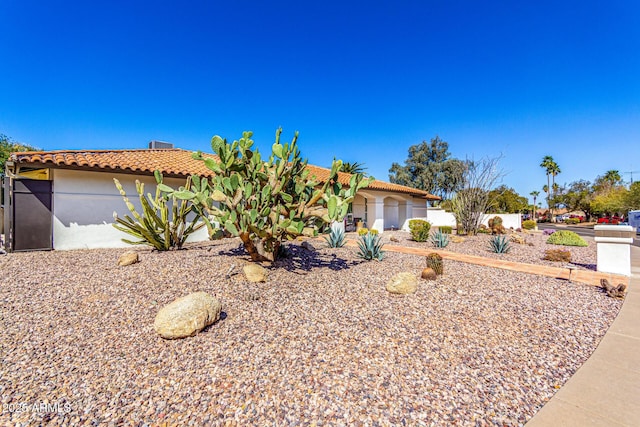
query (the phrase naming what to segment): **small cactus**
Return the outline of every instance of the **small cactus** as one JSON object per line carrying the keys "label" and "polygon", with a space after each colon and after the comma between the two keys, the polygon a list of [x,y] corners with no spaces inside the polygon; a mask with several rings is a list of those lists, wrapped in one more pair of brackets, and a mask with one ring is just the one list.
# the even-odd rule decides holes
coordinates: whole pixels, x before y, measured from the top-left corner
{"label": "small cactus", "polygon": [[503,225],[502,226],[503,222],[502,217],[496,216],[488,220],[488,226],[491,231],[492,234],[505,234],[506,230]]}
{"label": "small cactus", "polygon": [[442,275],[443,273],[443,260],[441,256],[439,254],[435,253],[429,253],[431,254],[427,255],[426,260],[427,267],[432,269],[437,275]]}

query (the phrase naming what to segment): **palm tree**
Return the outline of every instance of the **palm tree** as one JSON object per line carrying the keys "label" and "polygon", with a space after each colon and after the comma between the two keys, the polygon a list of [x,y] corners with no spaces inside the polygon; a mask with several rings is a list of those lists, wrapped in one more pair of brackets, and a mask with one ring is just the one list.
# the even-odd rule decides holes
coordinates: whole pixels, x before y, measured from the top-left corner
{"label": "palm tree", "polygon": [[547,184],[546,188],[548,208],[551,214],[551,196],[550,192],[553,188],[552,183],[555,184],[555,176],[562,172],[561,171],[558,165],[554,160],[553,157],[548,155],[544,157],[540,165],[540,167],[546,168],[545,169],[547,177]]}
{"label": "palm tree", "polygon": [[605,173],[604,177],[604,180],[609,182],[613,185],[619,184],[622,180],[622,178],[618,170],[610,170]]}
{"label": "palm tree", "polygon": [[541,193],[538,191],[533,191],[529,194],[533,197],[533,207],[534,205],[533,214],[533,219],[535,222],[536,218],[536,202],[537,196]]}
{"label": "palm tree", "polygon": [[366,169],[368,168],[364,167],[364,163],[353,162],[344,162],[340,170],[342,172],[353,174],[361,173],[364,174]]}

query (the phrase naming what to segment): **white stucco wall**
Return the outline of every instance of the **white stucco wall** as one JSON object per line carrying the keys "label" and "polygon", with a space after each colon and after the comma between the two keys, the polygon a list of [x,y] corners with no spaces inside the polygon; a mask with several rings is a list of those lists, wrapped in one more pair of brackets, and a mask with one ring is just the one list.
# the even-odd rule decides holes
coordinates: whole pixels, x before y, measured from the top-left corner
{"label": "white stucco wall", "polygon": [[[455,215],[442,209],[434,208],[429,208],[425,216],[417,216],[410,219],[421,219],[429,221],[434,226],[450,226],[454,228],[457,226]],[[497,216],[503,219],[503,226],[507,229],[511,228],[516,229],[521,228],[521,214],[485,214],[481,223],[487,226],[490,219]],[[409,231],[409,219],[403,223],[402,230],[405,231]]]}
{"label": "white stucco wall", "polygon": [[[119,179],[129,199],[141,213],[141,208],[135,186],[135,179],[139,180],[145,184],[145,193],[155,194],[155,179],[150,176],[136,176],[103,172],[90,172],[55,169],[53,173],[53,247],[57,250],[127,247],[131,246],[121,241],[122,237],[135,240],[134,237],[115,229],[112,225],[114,210],[120,217],[131,215],[113,182],[113,178]],[[203,228],[189,237],[188,241],[200,241],[208,239],[207,231]],[[175,188],[184,185],[185,179],[165,178],[164,182]]]}
{"label": "white stucco wall", "polygon": [[507,229],[513,228],[514,230],[522,227],[521,220],[521,214],[485,214],[481,223],[487,226],[490,219],[496,216],[501,217],[503,222],[502,225]]}

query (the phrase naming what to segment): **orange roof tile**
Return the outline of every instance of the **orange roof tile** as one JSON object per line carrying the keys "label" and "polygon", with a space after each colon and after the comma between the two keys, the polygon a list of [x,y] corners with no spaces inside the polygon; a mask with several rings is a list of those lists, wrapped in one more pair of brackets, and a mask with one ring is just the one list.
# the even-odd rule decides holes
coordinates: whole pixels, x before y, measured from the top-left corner
{"label": "orange roof tile", "polygon": [[[107,170],[126,172],[137,174],[152,174],[155,170],[159,170],[165,175],[186,177],[192,174],[211,177],[214,173],[205,166],[203,162],[192,158],[192,151],[180,149],[137,149],[135,150],[78,150],[17,152],[11,154],[10,160],[18,164],[24,164],[60,167],[76,169]],[[399,193],[436,200],[440,198],[425,191],[399,185],[376,180],[367,188],[375,190]],[[319,181],[323,182],[328,178],[330,173],[329,169],[312,165],[308,165],[311,174],[316,176]],[[348,184],[351,175],[347,173],[339,173],[338,181],[344,185]],[[214,154],[203,153],[204,156],[218,158]]]}

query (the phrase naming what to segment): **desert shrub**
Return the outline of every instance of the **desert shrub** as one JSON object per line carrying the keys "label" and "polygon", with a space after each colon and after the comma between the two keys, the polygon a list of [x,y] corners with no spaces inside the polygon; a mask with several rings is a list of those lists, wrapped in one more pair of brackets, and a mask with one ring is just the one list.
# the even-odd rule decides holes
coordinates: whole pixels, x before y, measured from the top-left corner
{"label": "desert shrub", "polygon": [[570,246],[580,246],[585,247],[589,245],[580,236],[574,232],[566,230],[559,230],[554,233],[548,238],[546,243],[551,244]]}
{"label": "desert shrub", "polygon": [[545,260],[560,262],[571,262],[571,252],[567,250],[557,249],[547,249],[543,258]]}
{"label": "desert shrub", "polygon": [[557,230],[549,229],[545,229],[543,232],[543,234],[549,236],[547,235],[551,235],[555,233],[556,231]]}
{"label": "desert shrub", "polygon": [[453,228],[450,226],[442,226],[438,227],[439,231],[445,234],[452,234],[452,232]]}
{"label": "desert shrub", "polygon": [[428,241],[430,233],[431,224],[427,221],[418,219],[414,219],[409,221],[409,226],[411,234],[413,240],[419,242],[424,242]]}
{"label": "desert shrub", "polygon": [[531,230],[535,229],[536,225],[536,222],[533,220],[526,220],[522,222],[522,228],[527,230]]}
{"label": "desert shrub", "polygon": [[568,218],[564,220],[564,223],[570,225],[579,224],[580,222],[579,218]]}

